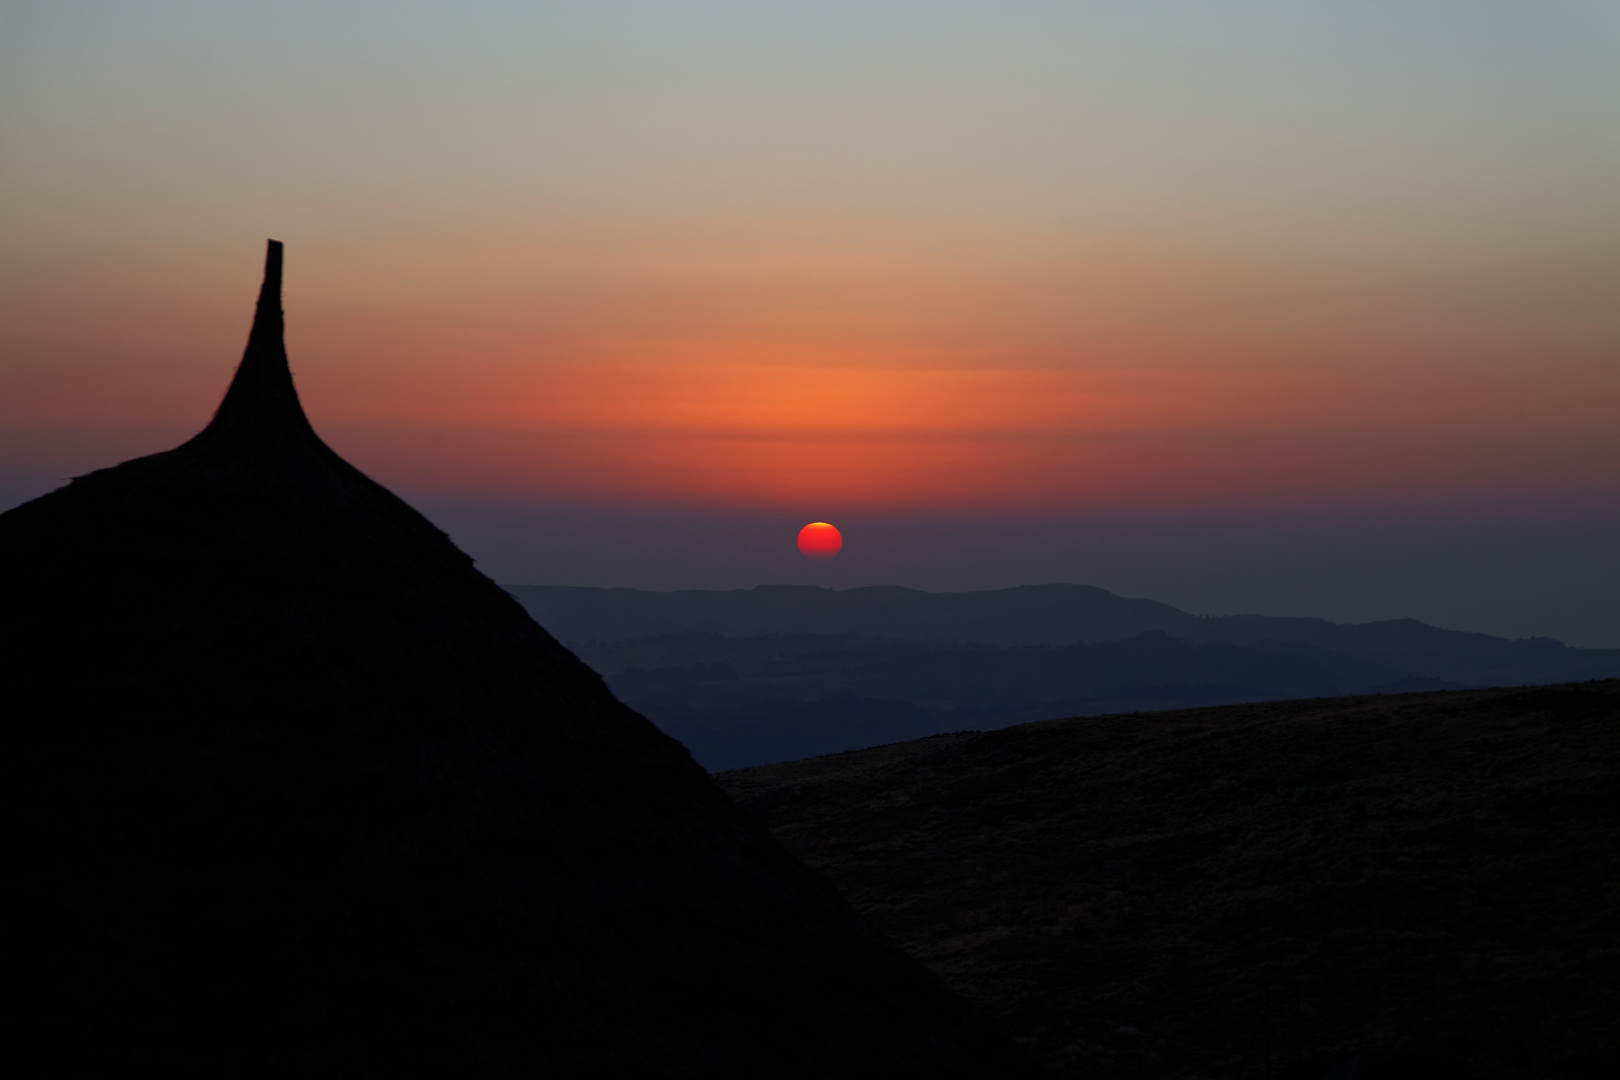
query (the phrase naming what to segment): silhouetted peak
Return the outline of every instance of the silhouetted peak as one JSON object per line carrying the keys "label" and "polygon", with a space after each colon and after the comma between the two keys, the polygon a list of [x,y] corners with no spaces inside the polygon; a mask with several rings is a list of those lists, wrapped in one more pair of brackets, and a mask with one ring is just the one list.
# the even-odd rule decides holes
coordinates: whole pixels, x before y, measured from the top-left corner
{"label": "silhouetted peak", "polygon": [[264,276],[258,300],[255,319],[250,336],[250,341],[266,341],[272,348],[281,350],[284,360],[284,325],[281,298],[284,245],[274,239],[268,240]]}
{"label": "silhouetted peak", "polygon": [[197,438],[212,440],[219,437],[285,438],[290,435],[315,438],[302,409],[290,372],[284,340],[284,319],[281,303],[283,244],[269,239],[263,281],[246,350],[232,382],[211,423]]}
{"label": "silhouetted peak", "polygon": [[103,469],[0,515],[0,657],[8,828],[28,841],[6,847],[7,900],[28,935],[7,934],[6,974],[30,988],[29,1044],[6,1043],[6,1059],[70,1074],[128,1074],[155,1060],[194,1074],[554,1076],[1028,1076],[1015,1048],[913,960],[886,946],[835,894],[717,789],[685,749],[624,704],[424,517],[320,443],[299,406],[282,341],[281,244],[271,241],[256,319],[242,361],[212,422],[185,446]]}

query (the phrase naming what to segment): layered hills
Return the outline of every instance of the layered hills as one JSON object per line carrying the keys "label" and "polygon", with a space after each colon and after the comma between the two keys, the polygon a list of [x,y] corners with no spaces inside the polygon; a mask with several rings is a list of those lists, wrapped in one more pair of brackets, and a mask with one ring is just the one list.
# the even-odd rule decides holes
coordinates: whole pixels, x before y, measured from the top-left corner
{"label": "layered hills", "polygon": [[1047,585],[971,593],[929,593],[900,588],[822,589],[787,585],[723,592],[508,586],[509,591],[607,679],[617,694],[689,747],[709,769],[722,769],[790,759],[964,729],[985,730],[1038,719],[1279,699],[1481,686],[1540,684],[1620,675],[1620,650],[1575,649],[1550,639],[1509,640],[1402,620],[1355,625],[1267,616],[1197,617],[1163,604],[1076,585]]}
{"label": "layered hills", "polygon": [[962,733],[721,774],[719,782],[799,856],[833,880],[868,919],[1001,1022],[1059,1076],[1108,1080],[1201,1077],[1211,1080],[1593,1078],[1620,1075],[1620,680],[1570,685],[1335,698],[1048,721],[981,733]]}

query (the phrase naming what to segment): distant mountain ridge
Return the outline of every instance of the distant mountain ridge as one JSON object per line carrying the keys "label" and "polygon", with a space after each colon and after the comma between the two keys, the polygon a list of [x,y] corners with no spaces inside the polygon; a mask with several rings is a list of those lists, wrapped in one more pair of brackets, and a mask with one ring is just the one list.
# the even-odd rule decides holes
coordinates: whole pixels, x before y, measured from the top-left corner
{"label": "distant mountain ridge", "polygon": [[771,586],[725,592],[506,586],[530,613],[604,677],[616,695],[684,744],[711,771],[789,760],[966,730],[991,730],[1033,720],[1344,695],[1566,682],[1620,676],[1620,650],[1572,649],[1548,638],[1517,641],[1436,628],[1412,619],[1343,626],[1324,620],[1259,616],[1199,617],[1151,600],[1126,598],[1086,585],[1044,585],[983,592],[931,593],[892,586],[835,591],[803,586]]}
{"label": "distant mountain ridge", "polygon": [[1347,625],[1321,619],[1247,615],[1216,617],[1194,615],[1153,600],[1121,597],[1092,585],[1050,584],[978,592],[938,593],[888,586],[835,590],[793,585],[762,586],[748,590],[651,592],[634,589],[522,585],[504,586],[550,631],[571,648],[590,642],[626,641],[702,631],[732,637],[768,634],[843,634],[935,645],[1058,646],[1120,640],[1155,631],[1180,640],[1201,644],[1251,645],[1261,642],[1298,642],[1395,669],[1407,676],[1473,686],[1535,684],[1620,676],[1620,649],[1580,649],[1549,638],[1511,640],[1478,633],[1440,629],[1411,618]]}

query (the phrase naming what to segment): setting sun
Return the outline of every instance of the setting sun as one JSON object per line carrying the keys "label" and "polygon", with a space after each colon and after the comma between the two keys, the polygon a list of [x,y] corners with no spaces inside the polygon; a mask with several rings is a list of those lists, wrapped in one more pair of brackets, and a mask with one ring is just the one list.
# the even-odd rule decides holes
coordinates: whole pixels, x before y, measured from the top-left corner
{"label": "setting sun", "polygon": [[814,522],[804,526],[799,533],[797,542],[799,549],[805,557],[814,560],[827,560],[837,555],[842,548],[842,537],[838,529],[829,523],[821,522]]}

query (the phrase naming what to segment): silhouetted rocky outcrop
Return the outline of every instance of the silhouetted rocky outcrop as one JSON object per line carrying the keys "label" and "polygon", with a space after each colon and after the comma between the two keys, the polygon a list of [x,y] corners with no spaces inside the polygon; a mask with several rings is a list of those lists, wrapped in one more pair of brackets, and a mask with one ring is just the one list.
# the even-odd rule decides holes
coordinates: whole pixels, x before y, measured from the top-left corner
{"label": "silhouetted rocky outcrop", "polygon": [[100,471],[0,516],[0,648],[4,657],[8,857],[6,965],[28,1003],[7,1058],[56,1075],[128,1075],[147,1070],[235,1075],[1020,1075],[1027,1067],[1015,1049],[925,971],[874,935],[820,877],[804,868],[714,786],[685,750],[619,701],[429,522],[322,444],[301,410],[282,347],[281,246],[273,242],[248,350],[212,424],[182,447]]}

